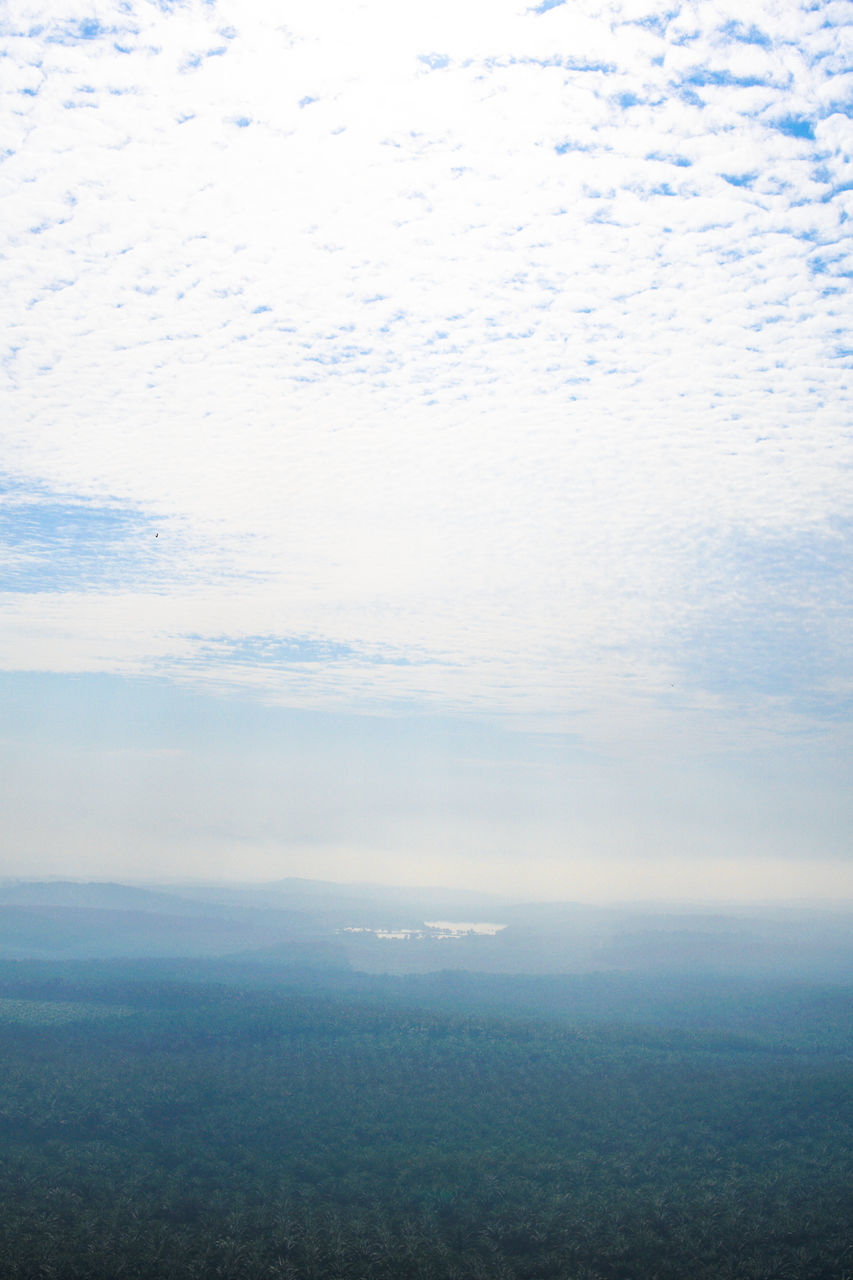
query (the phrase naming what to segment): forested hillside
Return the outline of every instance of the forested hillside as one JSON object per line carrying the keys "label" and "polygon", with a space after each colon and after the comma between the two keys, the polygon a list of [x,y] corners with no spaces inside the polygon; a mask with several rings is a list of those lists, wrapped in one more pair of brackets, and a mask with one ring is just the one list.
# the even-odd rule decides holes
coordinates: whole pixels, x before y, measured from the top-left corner
{"label": "forested hillside", "polygon": [[0,1175],[0,1276],[7,1278],[226,1277],[377,1277],[523,1277],[529,1280],[726,1277],[826,1280],[853,1274],[853,1063],[841,992],[825,1037],[748,1033],[748,1002],[714,1028],[562,1021],[442,1011],[411,1000],[248,987],[181,973],[91,965],[75,973],[5,964],[0,975],[0,1133],[6,1154]]}

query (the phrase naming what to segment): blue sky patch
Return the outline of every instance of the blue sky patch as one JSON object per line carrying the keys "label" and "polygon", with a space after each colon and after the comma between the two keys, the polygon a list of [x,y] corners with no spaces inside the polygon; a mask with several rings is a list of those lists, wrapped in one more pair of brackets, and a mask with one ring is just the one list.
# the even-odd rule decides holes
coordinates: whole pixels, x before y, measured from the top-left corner
{"label": "blue sky patch", "polygon": [[754,87],[768,83],[765,79],[755,76],[737,76],[726,69],[699,68],[685,77],[682,83],[698,87],[712,86],[717,87],[738,87],[743,88]]}
{"label": "blue sky patch", "polygon": [[256,635],[236,638],[226,636],[208,637],[194,636],[190,638],[202,641],[202,651],[225,661],[263,665],[322,664],[349,659],[354,656],[355,651],[349,646],[311,637],[281,637],[273,635]]}
{"label": "blue sky patch", "polygon": [[74,45],[78,43],[94,41],[100,37],[111,33],[97,18],[92,16],[70,21],[59,30],[51,31],[45,38],[47,43]]}
{"label": "blue sky patch", "polygon": [[100,35],[102,30],[100,22],[96,18],[92,17],[81,20],[78,25],[78,30],[79,38],[85,40],[91,40],[96,38]]}
{"label": "blue sky patch", "polygon": [[[339,663],[358,663],[373,666],[413,666],[413,660],[400,650],[380,647],[365,648],[337,642],[318,636],[284,636],[266,634],[241,637],[192,635],[188,637],[199,644],[198,655],[207,660],[219,664],[257,665],[284,668],[310,666],[325,667]],[[417,658],[417,665],[433,665],[427,658]]]}
{"label": "blue sky patch", "polygon": [[432,70],[446,69],[450,62],[448,55],[434,53],[428,54],[420,54],[418,60],[423,64]]}
{"label": "blue sky patch", "polygon": [[814,126],[810,121],[802,117],[792,116],[785,116],[773,122],[773,127],[785,134],[792,137],[811,140],[815,139]]}
{"label": "blue sky patch", "polygon": [[593,145],[580,143],[570,140],[567,140],[555,145],[554,150],[558,155],[562,155],[573,152],[591,152],[596,149]]}
{"label": "blue sky patch", "polygon": [[137,510],[116,505],[96,505],[79,500],[54,498],[47,495],[22,495],[7,486],[0,496],[0,590],[26,593],[50,591],[82,591],[128,584],[150,573],[157,523]]}
{"label": "blue sky patch", "polygon": [[674,165],[677,167],[691,167],[693,163],[689,158],[683,156],[667,154],[658,152],[652,152],[647,154],[646,159]]}
{"label": "blue sky patch", "polygon": [[748,27],[738,21],[730,21],[721,28],[722,32],[731,39],[740,43],[751,44],[769,48],[771,44],[770,38],[754,24]]}
{"label": "blue sky patch", "polygon": [[763,538],[751,533],[734,534],[725,544],[709,547],[696,576],[706,602],[700,619],[687,636],[678,636],[679,664],[700,687],[717,694],[747,694],[786,698],[796,696],[803,710],[811,706],[813,698],[821,697],[820,686],[830,673],[844,678],[847,660],[840,636],[833,642],[836,623],[853,591],[853,521],[837,518],[822,531],[788,538]]}

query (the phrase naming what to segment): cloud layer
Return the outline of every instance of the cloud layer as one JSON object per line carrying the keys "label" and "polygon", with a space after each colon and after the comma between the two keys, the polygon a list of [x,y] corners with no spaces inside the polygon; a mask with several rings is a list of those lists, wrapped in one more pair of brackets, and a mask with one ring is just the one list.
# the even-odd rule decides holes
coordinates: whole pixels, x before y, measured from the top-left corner
{"label": "cloud layer", "polygon": [[851,524],[849,362],[851,24],[846,6],[757,4],[701,3],[442,4],[418,11],[371,0],[361,5],[170,4],[8,5],[4,22],[3,276],[8,336],[3,440],[6,618],[0,661],[6,669],[106,670],[241,687],[289,705],[492,712],[601,737],[692,719],[733,737],[769,727],[836,733],[849,705]]}

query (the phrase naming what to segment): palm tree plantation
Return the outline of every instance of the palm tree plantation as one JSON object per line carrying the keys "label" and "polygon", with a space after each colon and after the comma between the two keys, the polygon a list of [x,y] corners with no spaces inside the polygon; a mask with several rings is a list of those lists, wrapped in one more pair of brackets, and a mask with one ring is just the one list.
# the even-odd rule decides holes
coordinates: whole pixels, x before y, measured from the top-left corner
{"label": "palm tree plantation", "polygon": [[405,1280],[654,1280],[842,1280],[853,1273],[853,999],[845,985],[708,978],[689,984],[616,975],[542,977],[435,973],[397,977],[295,967],[244,958],[237,960],[7,960],[0,963],[0,1275],[5,1280],[184,1280],[222,1276],[232,1280]]}

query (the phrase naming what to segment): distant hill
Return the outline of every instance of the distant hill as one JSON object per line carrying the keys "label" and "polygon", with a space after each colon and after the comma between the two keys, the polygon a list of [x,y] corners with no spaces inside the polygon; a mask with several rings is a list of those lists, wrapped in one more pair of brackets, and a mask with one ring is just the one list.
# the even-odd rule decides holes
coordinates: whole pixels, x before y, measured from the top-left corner
{"label": "distant hill", "polygon": [[191,916],[211,914],[211,905],[206,903],[169,892],[112,882],[51,880],[47,881],[0,881],[0,905],[57,907],[146,912],[169,915]]}
{"label": "distant hill", "polygon": [[428,918],[469,919],[492,919],[495,912],[511,905],[507,899],[490,894],[441,888],[413,888],[366,883],[345,884],[296,878],[288,878],[260,884],[200,884],[184,883],[170,886],[170,892],[193,901],[230,907],[258,908],[299,911],[333,929],[357,925],[379,928],[419,927]]}
{"label": "distant hill", "polygon": [[[680,976],[710,974],[842,982],[853,981],[853,912],[790,908],[738,909],[607,907],[568,903],[518,903],[492,895],[441,889],[333,883],[292,878],[264,884],[138,885],[91,881],[8,881],[0,884],[0,957],[11,959],[253,956],[274,963],[336,966],[374,974],[432,973],[455,970],[489,974],[582,974],[609,972]],[[493,936],[442,937],[423,928],[426,921],[490,923],[504,926]]]}
{"label": "distant hill", "polygon": [[238,918],[208,914],[182,916],[144,911],[105,910],[89,907],[29,906],[0,905],[0,959],[46,959],[164,957],[213,957],[265,951],[283,960],[301,961],[310,966],[324,965],[348,966],[345,953],[332,936],[320,936],[303,927],[296,927],[286,913],[264,912],[248,913]]}

